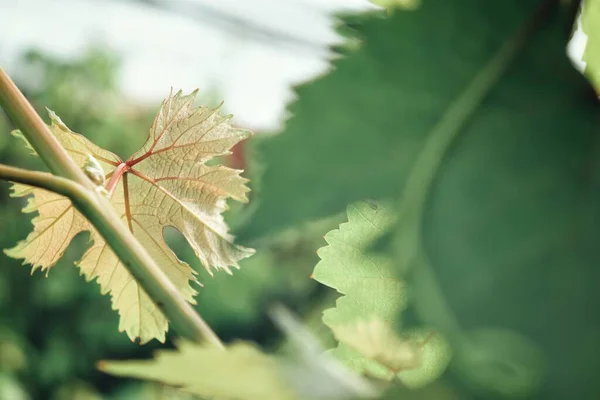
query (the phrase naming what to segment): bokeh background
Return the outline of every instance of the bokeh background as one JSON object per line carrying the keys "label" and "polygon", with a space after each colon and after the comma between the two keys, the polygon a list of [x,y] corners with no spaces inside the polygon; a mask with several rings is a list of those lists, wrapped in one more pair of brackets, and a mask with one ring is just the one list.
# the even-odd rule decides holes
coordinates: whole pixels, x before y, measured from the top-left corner
{"label": "bokeh background", "polygon": [[[46,106],[54,110],[73,131],[122,156],[128,156],[145,141],[148,129],[159,104],[172,87],[186,91],[200,88],[200,103],[214,105],[225,99],[224,110],[235,114],[235,124],[256,131],[255,139],[240,146],[224,162],[246,170],[246,175],[259,183],[261,164],[253,158],[252,142],[277,133],[285,126],[287,104],[294,99],[291,87],[326,73],[335,54],[330,48],[353,40],[340,34],[345,28],[335,15],[359,12],[375,8],[368,0],[247,0],[243,1],[175,0],[0,0],[0,62],[42,115]],[[155,385],[111,377],[95,370],[97,360],[149,357],[160,344],[155,342],[139,347],[117,330],[118,316],[110,308],[109,298],[100,295],[98,285],[86,283],[73,265],[86,248],[87,235],[79,235],[47,278],[43,273],[30,274],[30,268],[0,253],[0,400],[43,399],[62,400],[151,398],[158,390]],[[277,345],[278,334],[265,313],[267,306],[280,301],[305,317],[305,321],[327,346],[327,331],[319,322],[321,311],[331,305],[336,296],[309,278],[318,259],[314,251],[325,244],[321,236],[338,224],[342,216],[280,234],[231,276],[221,273],[209,277],[178,232],[167,232],[167,240],[177,254],[197,270],[204,287],[199,291],[197,309],[223,340],[248,339],[267,347]],[[30,216],[19,213],[24,201],[8,198],[9,186],[3,181],[0,185],[0,248],[10,248],[30,231]],[[14,127],[0,112],[0,162],[44,171],[41,161],[33,157],[8,132]],[[422,398],[465,398],[441,380]],[[580,29],[568,49],[578,68],[585,68],[580,59],[587,39]],[[226,217],[233,228],[242,221],[245,210],[235,205]]]}

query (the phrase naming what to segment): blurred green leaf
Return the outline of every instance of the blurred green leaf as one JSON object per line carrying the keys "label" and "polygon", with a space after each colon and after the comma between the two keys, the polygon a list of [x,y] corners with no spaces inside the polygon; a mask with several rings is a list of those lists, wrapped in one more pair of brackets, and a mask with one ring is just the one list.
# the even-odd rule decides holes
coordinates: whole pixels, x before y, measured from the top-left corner
{"label": "blurred green leaf", "polygon": [[272,314],[274,321],[285,334],[293,346],[295,353],[284,358],[266,354],[250,343],[238,341],[228,346],[226,352],[214,346],[180,342],[177,351],[160,351],[153,360],[135,361],[102,361],[98,367],[107,373],[156,381],[180,388],[187,392],[207,397],[227,398],[233,400],[249,400],[268,399],[279,400],[292,399],[337,400],[365,398],[373,398],[377,392],[367,381],[353,374],[331,358],[325,355],[313,336],[307,331],[301,323],[282,307],[276,307]]}
{"label": "blurred green leaf", "polygon": [[22,338],[18,334],[6,327],[0,325],[0,372],[16,372],[21,371],[27,367],[27,361],[25,351],[25,344]]}
{"label": "blurred green leaf", "polygon": [[[365,43],[361,49],[335,62],[335,71],[313,82],[297,88],[298,100],[289,107],[292,117],[282,133],[262,142],[257,152],[266,165],[255,215],[240,232],[241,237],[258,237],[304,221],[337,213],[356,200],[400,195],[413,165],[430,134],[442,123],[451,124],[450,117],[443,117],[466,92],[486,66],[515,35],[533,14],[540,2],[536,0],[513,2],[496,2],[427,0],[415,11],[396,10],[389,19],[376,15],[348,18]],[[477,90],[492,92],[489,100],[473,96],[462,113],[472,114],[471,122],[455,127],[470,137],[482,129],[488,133],[510,131],[521,136],[563,131],[572,125],[569,121],[581,121],[576,124],[582,131],[590,127],[593,103],[587,94],[589,90],[569,64],[564,53],[566,24],[562,24],[553,8],[550,16],[541,18],[535,34],[520,39],[523,50],[517,57],[500,60],[507,65],[507,74],[501,76],[502,68],[497,72],[500,82]],[[526,136],[520,144],[522,149],[538,150]],[[578,110],[560,107],[563,96],[568,104],[581,105]],[[549,69],[543,61],[549,59],[557,60]]]}
{"label": "blurred green leaf", "polygon": [[[335,332],[349,325],[379,317],[384,321],[394,323],[398,321],[401,312],[406,306],[405,285],[398,275],[393,260],[385,256],[368,253],[368,247],[394,224],[396,218],[389,206],[372,205],[367,203],[359,203],[347,208],[348,222],[340,225],[339,229],[331,231],[324,237],[329,245],[318,250],[318,254],[321,259],[314,269],[313,278],[319,282],[335,289],[344,296],[336,300],[336,307],[325,311],[323,321]],[[342,342],[331,353],[359,373],[368,373],[379,378],[390,379],[393,375],[378,363],[363,356]]]}
{"label": "blurred green leaf", "polygon": [[321,260],[314,269],[314,278],[344,295],[336,301],[336,308],[325,310],[323,320],[332,330],[340,343],[331,353],[355,371],[375,377],[388,380],[397,377],[408,386],[415,387],[427,384],[441,375],[448,365],[451,353],[447,344],[439,334],[429,329],[398,335],[391,328],[400,324],[400,315],[406,306],[406,288],[393,258],[369,251],[372,244],[397,223],[391,204],[361,202],[348,208],[348,222],[340,225],[339,229],[331,231],[324,237],[329,245],[318,250]]}
{"label": "blurred green leaf", "polygon": [[169,387],[160,383],[144,382],[137,382],[129,384],[122,385],[121,388],[105,399],[108,400],[121,400],[140,399],[163,400],[201,400],[199,397],[182,391],[176,388]]}
{"label": "blurred green leaf", "polygon": [[586,64],[585,69],[585,73],[593,83],[598,91],[600,88],[600,1],[596,0],[586,0],[582,8],[582,16],[581,21],[582,25],[582,29],[587,36],[587,41],[585,45],[585,50],[582,59]]}
{"label": "blurred green leaf", "polygon": [[111,361],[103,362],[98,367],[103,371],[113,374],[152,380],[179,387],[191,393],[207,397],[220,397],[236,400],[287,400],[296,398],[280,375],[276,360],[265,354],[251,344],[242,342],[235,343],[228,347],[227,351],[208,345],[199,345],[187,342],[179,342],[178,351],[163,351],[157,354],[154,361]]}
{"label": "blurred green leaf", "polygon": [[18,381],[18,380],[11,376],[0,372],[0,399],[13,400],[30,400],[31,398],[22,385]]}
{"label": "blurred green leaf", "polygon": [[431,383],[440,377],[444,373],[450,362],[452,357],[452,350],[449,344],[442,335],[430,329],[419,328],[407,331],[403,335],[404,339],[417,344],[419,351],[419,364],[414,368],[406,368],[398,374],[399,380],[406,386],[412,389],[423,387]]}
{"label": "blurred green leaf", "polygon": [[[425,0],[417,11],[395,11],[388,20],[375,16],[353,19],[354,26],[365,41],[361,49],[336,62],[333,73],[297,89],[298,99],[290,108],[292,116],[285,131],[262,144],[261,152],[267,168],[261,180],[260,203],[255,214],[241,233],[247,237],[259,237],[307,220],[338,212],[346,205],[361,198],[399,198],[398,235],[404,238],[392,243],[401,272],[421,271],[415,257],[430,264],[452,311],[467,331],[489,326],[513,331],[541,346],[550,368],[541,383],[541,398],[591,398],[600,391],[594,372],[600,368],[600,349],[593,340],[600,330],[600,317],[596,311],[600,296],[595,284],[600,278],[598,245],[600,192],[598,140],[598,100],[590,84],[573,68],[564,50],[574,21],[558,1],[504,1],[500,2]],[[414,289],[416,320],[444,331],[447,311],[431,304],[428,290]],[[519,396],[520,387],[502,391],[505,396]],[[541,4],[543,12],[535,14]]]}
{"label": "blurred green leaf", "polygon": [[78,381],[74,381],[60,386],[53,394],[52,398],[49,400],[102,400],[100,394],[95,391],[94,388],[84,382]]}

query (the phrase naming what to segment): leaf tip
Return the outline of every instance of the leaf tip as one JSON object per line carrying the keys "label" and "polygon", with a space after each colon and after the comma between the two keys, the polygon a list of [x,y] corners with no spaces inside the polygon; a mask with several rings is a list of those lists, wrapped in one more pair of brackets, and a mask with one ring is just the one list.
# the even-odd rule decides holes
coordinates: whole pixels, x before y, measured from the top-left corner
{"label": "leaf tip", "polygon": [[70,130],[62,120],[55,112],[50,109],[46,107],[46,109],[49,115],[52,125],[56,125],[57,126],[62,130],[66,132],[70,132]]}
{"label": "leaf tip", "polygon": [[108,368],[108,364],[105,360],[101,360],[97,362],[96,363],[96,369],[102,372],[106,373]]}

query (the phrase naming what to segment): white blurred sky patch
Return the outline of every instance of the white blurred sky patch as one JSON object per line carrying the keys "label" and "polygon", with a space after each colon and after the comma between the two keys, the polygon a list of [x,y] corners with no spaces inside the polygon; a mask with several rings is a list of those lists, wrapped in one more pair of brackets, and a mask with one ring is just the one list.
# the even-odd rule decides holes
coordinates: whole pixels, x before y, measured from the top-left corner
{"label": "white blurred sky patch", "polygon": [[120,85],[128,96],[143,103],[155,104],[167,94],[171,86],[188,91],[198,88],[202,91],[214,91],[225,100],[225,111],[234,113],[236,122],[256,130],[277,130],[284,118],[285,106],[292,96],[290,86],[312,78],[326,71],[329,63],[328,46],[340,42],[341,38],[335,33],[333,14],[344,11],[357,11],[374,8],[367,0],[218,0],[157,0],[161,8],[135,1],[83,0],[0,0],[0,24],[4,32],[0,40],[0,62],[11,74],[18,74],[20,56],[28,49],[36,49],[65,58],[77,58],[89,45],[103,45],[122,56],[123,64],[119,77]]}
{"label": "white blurred sky patch", "polygon": [[[171,86],[188,91],[198,88],[203,92],[214,92],[225,101],[225,110],[234,114],[237,124],[259,131],[273,131],[279,129],[285,118],[285,106],[292,98],[291,86],[315,77],[328,69],[330,55],[328,47],[341,41],[334,28],[334,14],[346,11],[361,11],[375,7],[366,0],[154,0],[158,7],[140,1],[112,0],[0,0],[0,22],[3,32],[0,42],[0,63],[12,74],[19,75],[19,58],[25,50],[36,49],[65,58],[76,58],[91,45],[103,45],[119,54],[124,62],[118,80],[126,95],[141,103],[156,104],[167,94]],[[580,28],[568,48],[569,54],[581,71],[586,66],[581,60],[587,38]]]}
{"label": "white blurred sky patch", "polygon": [[[581,13],[577,16],[576,25],[576,29],[571,40],[568,45],[567,50],[568,54],[575,66],[579,71],[583,73],[586,66],[586,62],[582,59],[585,48],[587,44],[588,37],[582,29],[582,18]],[[582,6],[583,8],[583,1]]]}

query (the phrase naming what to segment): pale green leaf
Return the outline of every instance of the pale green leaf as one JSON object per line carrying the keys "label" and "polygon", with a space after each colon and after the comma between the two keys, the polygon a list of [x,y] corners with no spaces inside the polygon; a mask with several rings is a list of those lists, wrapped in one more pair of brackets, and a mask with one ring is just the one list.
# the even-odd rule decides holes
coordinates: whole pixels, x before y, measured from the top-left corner
{"label": "pale green leaf", "polygon": [[112,374],[156,381],[181,388],[182,390],[208,398],[214,397],[235,400],[292,400],[297,399],[280,374],[281,368],[276,359],[265,354],[249,343],[237,342],[228,347],[227,351],[208,345],[199,345],[187,342],[180,342],[177,351],[162,350],[157,353],[154,360],[136,361],[115,361],[103,362],[98,366],[101,370]]}
{"label": "pale green leaf", "polygon": [[[317,251],[321,259],[314,271],[314,279],[337,290],[344,295],[336,301],[336,307],[325,311],[323,320],[332,330],[340,345],[330,352],[352,369],[360,373],[391,381],[395,375],[402,379],[406,370],[415,370],[407,379],[416,385],[420,383],[424,384],[438,377],[448,364],[447,352],[433,350],[429,341],[416,340],[410,333],[400,337],[391,327],[398,324],[400,315],[406,304],[405,285],[392,258],[367,251],[373,243],[395,224],[396,219],[389,205],[362,202],[347,208],[348,222],[340,225],[339,229],[330,232],[324,237],[329,245]],[[438,333],[429,330],[431,337],[440,337]]]}
{"label": "pale green leaf", "polygon": [[[76,163],[83,169],[90,169],[90,157],[93,157],[93,174],[100,182],[99,171],[105,171],[110,200],[125,224],[189,302],[193,302],[195,291],[189,284],[196,281],[194,271],[171,251],[163,237],[163,229],[170,225],[181,231],[208,272],[219,269],[230,271],[230,267],[238,267],[239,260],[252,254],[253,250],[233,244],[221,214],[227,207],[225,201],[228,197],[245,202],[248,189],[239,171],[222,166],[209,166],[205,163],[216,156],[227,154],[231,146],[247,137],[249,133],[232,127],[227,116],[222,116],[217,108],[193,107],[196,92],[186,96],[180,93],[170,95],[163,103],[151,129],[150,136],[143,148],[126,161],[88,141],[85,137],[74,133],[52,112],[50,129]],[[9,256],[23,259],[35,269],[49,270],[60,258],[75,235],[88,230],[92,244],[78,264],[87,280],[97,279],[103,293],[111,293],[113,307],[121,315],[119,329],[126,332],[132,340],[138,338],[142,344],[154,338],[164,342],[167,325],[167,319],[134,279],[98,233],[75,209],[67,198],[45,191],[21,185],[13,185],[12,197],[32,195],[24,212],[38,211],[39,215],[33,219],[34,231],[14,248],[5,251]]]}
{"label": "pale green leaf", "polygon": [[265,354],[252,344],[245,342],[235,342],[224,351],[213,346],[181,342],[177,350],[159,351],[153,360],[100,362],[99,368],[111,374],[155,381],[180,388],[185,391],[207,398],[235,400],[267,400],[271,399],[284,400],[308,399],[315,400],[343,400],[375,398],[381,391],[365,379],[355,374],[325,353],[317,341],[295,317],[283,307],[277,306],[272,311],[272,316],[275,323],[282,331],[291,345],[285,355],[279,356]]}
{"label": "pale green leaf", "polygon": [[[415,388],[427,385],[439,377],[446,369],[451,359],[451,348],[442,335],[430,329],[410,330],[399,335],[391,326],[376,318],[369,321],[362,321],[344,326],[337,326],[332,328],[337,339],[359,354],[374,362],[372,368],[377,364],[381,371],[385,371],[385,376],[391,378],[394,374],[406,387]],[[341,358],[356,364],[357,358],[349,358],[347,356]]]}
{"label": "pale green leaf", "polygon": [[389,323],[384,323],[380,318],[374,318],[367,321],[360,321],[344,326],[336,326],[332,328],[335,336],[338,340],[357,351],[367,358],[371,360],[375,361],[393,373],[396,373],[402,370],[414,368],[420,365],[420,360],[419,347],[416,342],[407,340],[402,340],[392,328]]}
{"label": "pale green leaf", "polygon": [[[318,254],[321,260],[314,269],[313,277],[321,283],[331,287],[344,295],[337,300],[336,307],[325,311],[323,320],[334,332],[339,328],[362,321],[376,318],[392,323],[398,320],[400,313],[406,306],[405,284],[400,278],[392,260],[385,256],[367,252],[368,248],[394,224],[395,218],[389,206],[362,202],[347,208],[348,222],[340,225],[339,229],[330,232],[324,237],[329,245],[318,250]],[[332,351],[333,355],[345,362],[353,370],[385,379],[391,379],[393,375],[390,371],[340,342],[338,347]]]}

